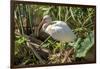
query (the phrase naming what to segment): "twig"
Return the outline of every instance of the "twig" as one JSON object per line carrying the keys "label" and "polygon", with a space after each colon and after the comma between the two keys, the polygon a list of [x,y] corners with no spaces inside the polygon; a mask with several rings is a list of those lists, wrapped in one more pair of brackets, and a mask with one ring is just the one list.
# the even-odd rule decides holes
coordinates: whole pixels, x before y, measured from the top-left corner
{"label": "twig", "polygon": [[30,42],[30,44],[36,48],[37,49],[39,49],[46,53],[50,53],[50,50],[45,48],[41,48],[40,45],[39,45],[35,43]]}
{"label": "twig", "polygon": [[65,63],[68,58],[71,54],[73,52],[74,48],[71,48],[69,52],[66,51],[65,53],[65,57],[64,58],[62,61],[62,63]]}
{"label": "twig", "polygon": [[27,45],[32,51],[42,64],[45,64],[45,61],[39,56],[34,47],[32,47],[32,45],[28,42],[27,41]]}

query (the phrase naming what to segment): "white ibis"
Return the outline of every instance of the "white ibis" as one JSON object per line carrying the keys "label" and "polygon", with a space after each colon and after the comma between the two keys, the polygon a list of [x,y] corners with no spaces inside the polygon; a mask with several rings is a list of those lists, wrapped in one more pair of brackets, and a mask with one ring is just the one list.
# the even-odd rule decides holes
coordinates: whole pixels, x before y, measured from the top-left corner
{"label": "white ibis", "polygon": [[52,38],[61,42],[73,42],[76,36],[75,35],[72,31],[71,28],[67,25],[68,24],[62,21],[52,21],[52,19],[49,15],[45,15],[42,20],[40,24],[39,25],[38,30],[40,30],[42,28],[44,32],[45,32],[51,36]]}
{"label": "white ibis", "polygon": [[[64,49],[64,44],[63,46],[64,42],[73,42],[76,37],[74,33],[75,32],[72,32],[71,28],[67,25],[68,24],[62,21],[52,21],[52,19],[49,15],[45,15],[42,20],[40,24],[39,23],[38,32],[42,27],[42,30],[48,34],[54,39],[58,41],[60,41],[60,48],[59,49],[60,55],[63,53]],[[60,62],[65,63],[63,61]],[[73,49],[73,48],[72,47],[72,49]],[[55,53],[55,52],[54,51],[54,53]],[[65,61],[65,60],[64,59],[64,61]]]}

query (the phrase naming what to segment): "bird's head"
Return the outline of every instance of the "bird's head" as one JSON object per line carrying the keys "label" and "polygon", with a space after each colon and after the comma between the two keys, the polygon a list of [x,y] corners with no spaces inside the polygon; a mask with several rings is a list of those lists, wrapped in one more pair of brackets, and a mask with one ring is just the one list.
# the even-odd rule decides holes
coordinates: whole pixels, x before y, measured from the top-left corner
{"label": "bird's head", "polygon": [[42,20],[44,23],[51,23],[52,22],[52,18],[48,15],[45,15]]}
{"label": "bird's head", "polygon": [[48,25],[52,22],[52,18],[48,15],[45,15],[40,23],[38,27],[39,32],[42,27],[44,31]]}
{"label": "bird's head", "polygon": [[48,25],[52,22],[52,18],[48,15],[44,15],[46,16],[43,16],[42,20],[39,25],[37,29],[37,33],[36,35],[38,38],[39,35],[39,31],[40,33],[41,27],[44,31],[46,29]]}

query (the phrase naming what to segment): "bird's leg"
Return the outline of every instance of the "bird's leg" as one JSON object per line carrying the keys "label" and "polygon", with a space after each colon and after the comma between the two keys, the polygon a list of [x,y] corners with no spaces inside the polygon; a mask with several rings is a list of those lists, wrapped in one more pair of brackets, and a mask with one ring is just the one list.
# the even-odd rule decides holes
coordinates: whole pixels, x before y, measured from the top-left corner
{"label": "bird's leg", "polygon": [[62,55],[63,49],[63,43],[61,41],[61,51],[60,51]]}
{"label": "bird's leg", "polygon": [[60,42],[60,53],[62,56],[64,48],[64,43],[62,42]]}
{"label": "bird's leg", "polygon": [[65,43],[63,42],[61,42],[61,49],[62,53],[65,47]]}
{"label": "bird's leg", "polygon": [[60,59],[59,59],[61,63],[61,60],[62,50],[61,46],[62,48],[62,42],[60,42],[60,46],[59,50],[60,54]]}
{"label": "bird's leg", "polygon": [[60,59],[59,59],[61,63],[62,59],[61,61],[62,57],[62,56],[64,48],[64,43],[62,42],[60,42],[60,50],[59,48],[60,52]]}

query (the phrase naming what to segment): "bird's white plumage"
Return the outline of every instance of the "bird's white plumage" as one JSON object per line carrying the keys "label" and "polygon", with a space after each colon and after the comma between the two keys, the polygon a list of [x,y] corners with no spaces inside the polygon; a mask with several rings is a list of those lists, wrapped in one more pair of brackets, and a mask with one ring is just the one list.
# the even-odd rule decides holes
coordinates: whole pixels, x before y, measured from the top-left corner
{"label": "bird's white plumage", "polygon": [[69,42],[74,41],[75,36],[71,29],[69,27],[65,22],[61,21],[53,21],[54,24],[49,25],[45,30],[45,32],[49,34],[51,36],[53,36],[51,37],[59,41],[65,42]]}
{"label": "bird's white plumage", "polygon": [[59,41],[64,42],[70,42],[74,41],[74,40],[76,37],[69,26],[67,25],[68,24],[62,21],[52,21],[51,17],[49,15],[45,15],[47,16],[44,16],[42,21],[41,22],[39,26],[40,29],[42,25],[42,29],[53,38]]}

